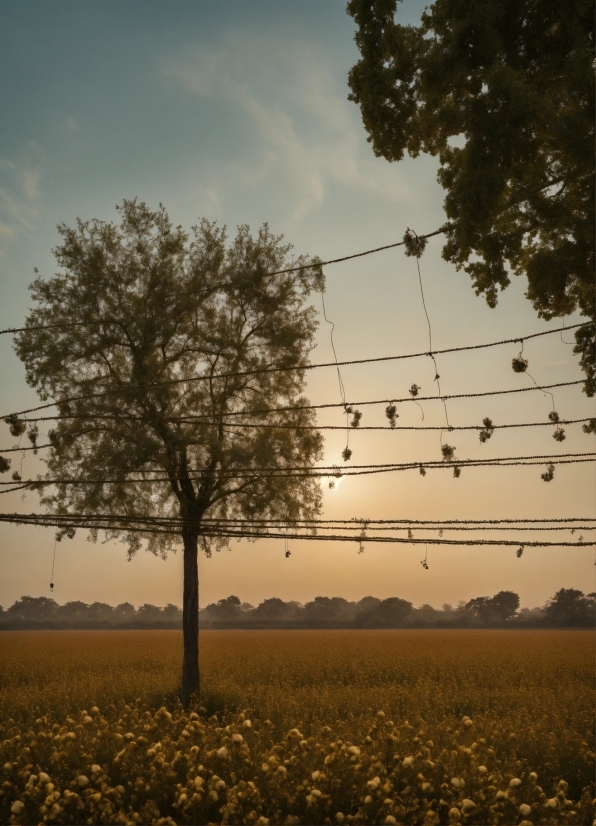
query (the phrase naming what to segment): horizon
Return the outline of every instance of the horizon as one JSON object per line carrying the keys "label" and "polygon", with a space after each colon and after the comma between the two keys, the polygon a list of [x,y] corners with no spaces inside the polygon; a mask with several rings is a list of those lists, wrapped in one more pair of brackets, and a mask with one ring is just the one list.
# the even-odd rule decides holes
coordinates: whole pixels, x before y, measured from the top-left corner
{"label": "horizon", "polygon": [[[318,594],[310,600],[303,602],[291,599],[284,599],[283,602],[301,607],[313,602],[317,599],[344,599],[350,604],[357,604],[366,599],[382,599],[371,594],[366,594],[358,599],[348,600],[340,595],[328,595]],[[220,600],[203,605],[199,605],[199,612],[226,599],[239,598],[242,610],[251,610],[270,599],[282,599],[275,596],[266,597],[263,601],[255,605],[243,600],[236,594],[230,594]],[[117,605],[96,600],[95,604],[107,605],[112,608],[116,608],[121,605],[128,604],[132,605],[136,611],[145,605],[161,609],[172,605],[182,610],[176,603],[167,603],[162,605],[150,603],[142,603],[136,604],[126,601]],[[455,604],[444,602],[439,608],[426,601],[418,605],[412,604],[414,611],[426,607],[430,607],[439,612],[446,611],[446,606],[451,605],[450,610],[456,611],[466,600],[458,600]],[[59,606],[75,602],[84,604],[90,607],[95,603],[86,603],[81,600],[71,600],[60,604],[53,595],[48,596],[44,594],[34,597],[29,594],[24,594],[12,603],[12,606],[23,599],[45,599],[53,601]],[[541,610],[554,595],[553,593],[543,605],[528,606],[520,604],[518,611],[527,610]],[[479,596],[490,598],[495,595],[486,593]],[[6,612],[7,608],[0,604],[0,609]],[[590,592],[586,593],[582,592],[586,596],[590,596]],[[383,598],[394,598],[398,595]],[[397,599],[405,599],[399,595]]]}

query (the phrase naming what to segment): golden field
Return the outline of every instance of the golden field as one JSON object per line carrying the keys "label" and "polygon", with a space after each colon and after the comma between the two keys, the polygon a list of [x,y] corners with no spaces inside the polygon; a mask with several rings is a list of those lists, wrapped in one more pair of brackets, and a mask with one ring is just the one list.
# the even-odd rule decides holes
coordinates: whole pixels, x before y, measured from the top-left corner
{"label": "golden field", "polygon": [[161,631],[5,632],[0,635],[0,823],[239,824],[440,824],[592,824],[594,817],[594,634],[580,631],[473,631],[390,630],[384,631],[209,631],[201,634],[202,704],[184,713],[175,700],[181,657],[181,634]]}

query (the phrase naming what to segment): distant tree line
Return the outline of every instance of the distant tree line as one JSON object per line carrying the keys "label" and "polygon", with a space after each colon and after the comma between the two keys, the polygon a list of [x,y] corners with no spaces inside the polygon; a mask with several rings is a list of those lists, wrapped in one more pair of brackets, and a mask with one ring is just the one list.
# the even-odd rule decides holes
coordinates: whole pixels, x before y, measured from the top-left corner
{"label": "distant tree line", "polygon": [[[396,597],[384,599],[368,596],[357,602],[351,602],[340,597],[319,596],[305,604],[271,597],[255,607],[233,595],[209,605],[199,612],[201,628],[500,628],[529,628],[552,627],[583,628],[594,627],[596,622],[596,592],[585,594],[579,590],[562,588],[540,608],[520,608],[519,595],[511,591],[502,591],[491,597],[477,597],[467,602],[462,601],[455,607],[445,603],[439,611],[427,603],[415,609],[410,601]],[[181,627],[182,613],[178,606],[169,604],[162,608],[149,604],[136,608],[128,602],[114,607],[97,601],[91,604],[75,601],[60,605],[52,598],[23,596],[5,611],[0,605],[0,629],[176,629]]]}

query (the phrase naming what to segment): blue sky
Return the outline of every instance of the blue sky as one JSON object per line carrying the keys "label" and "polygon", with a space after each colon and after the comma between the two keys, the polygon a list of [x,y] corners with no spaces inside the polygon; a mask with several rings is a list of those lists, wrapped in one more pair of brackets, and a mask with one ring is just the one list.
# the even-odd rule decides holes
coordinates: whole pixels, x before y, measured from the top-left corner
{"label": "blue sky", "polygon": [[[347,73],[358,57],[344,0],[273,2],[201,2],[14,0],[0,3],[0,110],[0,326],[13,326],[25,318],[34,266],[45,276],[55,272],[51,250],[58,240],[55,225],[93,217],[116,220],[115,203],[135,195],[153,205],[163,201],[175,221],[188,227],[203,216],[233,228],[244,222],[255,228],[266,221],[301,253],[335,257],[399,240],[408,225],[423,233],[436,229],[444,220],[434,158],[422,157],[392,164],[373,156],[356,106],[348,101]],[[540,604],[560,586],[594,590],[594,552],[585,550],[529,551],[518,561],[512,549],[432,551],[430,571],[421,570],[419,549],[368,549],[360,556],[353,547],[297,543],[290,561],[274,541],[240,545],[201,563],[202,603],[235,593],[252,603],[269,596],[306,600],[318,594],[397,596],[437,605],[507,588],[518,590],[525,605]],[[586,466],[560,467],[552,484],[542,483],[539,468],[464,471],[458,481],[443,473],[344,481],[336,491],[326,493],[325,516],[459,518],[594,514],[594,472]],[[424,350],[427,336],[414,262],[398,250],[327,269],[327,310],[336,325],[335,340],[340,360]],[[524,296],[524,280],[516,278],[494,311],[473,294],[468,277],[441,260],[441,238],[432,239],[421,263],[435,347],[449,347],[531,333],[559,325],[538,320]],[[59,548],[56,599],[180,603],[181,569],[179,554],[164,563],[142,553],[129,565],[121,545],[90,545],[80,536]],[[0,526],[0,604],[6,605],[22,594],[47,594],[53,539],[50,531]],[[529,379],[511,372],[512,347],[441,360],[443,392],[454,393],[520,386]],[[503,432],[481,447],[475,434],[458,434],[458,455],[466,457],[585,451],[594,445],[575,425],[560,446],[545,428]],[[402,395],[413,381],[432,392],[431,365],[423,361],[343,371],[348,397],[362,399]],[[438,436],[426,434],[360,434],[354,437],[355,457],[360,462],[438,458]],[[480,403],[453,403],[449,415],[462,424],[476,423],[489,414],[497,423],[545,420],[551,402],[539,392]],[[570,348],[555,334],[527,345],[534,376],[542,384],[581,378]],[[2,410],[9,412],[35,399],[6,335],[0,340]],[[565,418],[593,415],[593,403],[572,388],[556,395],[556,407]],[[313,403],[339,400],[332,372],[314,371],[307,391]],[[330,360],[329,330],[321,327],[313,361]],[[31,494],[24,501],[6,496],[2,510],[35,510],[38,504]],[[399,8],[402,21],[416,22],[424,4],[408,1]],[[343,446],[335,435],[327,439],[326,460],[335,461]],[[384,423],[381,409],[366,414],[363,424]],[[426,421],[440,422],[441,409],[432,407]],[[417,412],[409,411],[402,422],[415,424]],[[27,457],[26,471],[37,472],[34,458]],[[330,413],[321,423],[338,424]],[[6,428],[1,444],[11,441]]]}

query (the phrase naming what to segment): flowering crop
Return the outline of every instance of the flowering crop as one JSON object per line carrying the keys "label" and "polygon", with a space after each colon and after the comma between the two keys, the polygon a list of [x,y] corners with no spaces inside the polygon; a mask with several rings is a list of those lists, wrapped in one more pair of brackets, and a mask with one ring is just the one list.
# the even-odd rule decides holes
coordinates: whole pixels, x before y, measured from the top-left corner
{"label": "flowering crop", "polygon": [[6,632],[0,636],[0,823],[237,824],[460,824],[591,824],[593,820],[593,636],[587,632],[411,631],[267,632],[207,632],[202,635],[203,703],[186,712],[173,700],[180,650],[177,632]]}

